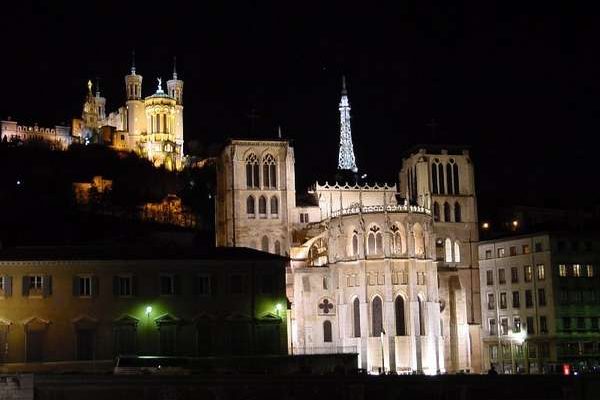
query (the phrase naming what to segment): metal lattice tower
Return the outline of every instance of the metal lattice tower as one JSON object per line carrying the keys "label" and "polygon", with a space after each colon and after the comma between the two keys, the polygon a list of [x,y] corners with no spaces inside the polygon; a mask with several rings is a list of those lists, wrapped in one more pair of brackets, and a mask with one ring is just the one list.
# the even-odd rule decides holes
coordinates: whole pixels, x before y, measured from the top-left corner
{"label": "metal lattice tower", "polygon": [[338,165],[338,169],[343,170],[349,170],[356,173],[358,171],[356,164],[352,141],[350,119],[350,107],[347,94],[345,77],[343,77],[342,82],[341,100],[339,105],[340,117],[340,143]]}

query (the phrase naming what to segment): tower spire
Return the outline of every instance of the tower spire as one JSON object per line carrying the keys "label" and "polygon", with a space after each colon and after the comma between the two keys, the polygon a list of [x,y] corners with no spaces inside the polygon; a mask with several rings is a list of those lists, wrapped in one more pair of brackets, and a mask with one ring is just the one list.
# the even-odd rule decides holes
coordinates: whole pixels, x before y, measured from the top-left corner
{"label": "tower spire", "polygon": [[338,163],[338,170],[348,170],[355,173],[358,171],[356,164],[351,133],[350,116],[350,107],[347,94],[345,75],[342,78],[342,83],[341,100],[339,104],[340,118],[340,143]]}
{"label": "tower spire", "polygon": [[176,62],[176,56],[174,56],[173,61],[173,79],[177,80]]}
{"label": "tower spire", "polygon": [[132,50],[132,59],[131,74],[134,75],[136,74],[135,59],[135,50]]}
{"label": "tower spire", "polygon": [[99,77],[96,77],[96,97],[100,97],[100,92]]}

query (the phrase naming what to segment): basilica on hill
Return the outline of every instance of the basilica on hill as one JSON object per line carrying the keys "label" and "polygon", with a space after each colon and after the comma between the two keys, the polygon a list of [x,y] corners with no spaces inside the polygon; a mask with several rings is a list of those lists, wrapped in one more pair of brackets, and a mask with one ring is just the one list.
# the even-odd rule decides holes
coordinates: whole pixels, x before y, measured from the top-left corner
{"label": "basilica on hill", "polygon": [[73,143],[89,144],[94,143],[106,145],[116,150],[125,151],[132,151],[152,162],[157,167],[163,166],[169,170],[182,170],[184,161],[183,81],[179,79],[174,65],[172,78],[166,82],[167,92],[163,90],[162,78],[157,78],[157,87],[154,93],[146,97],[142,95],[142,76],[136,72],[135,61],[133,61],[130,72],[124,79],[126,98],[126,103],[113,112],[106,114],[106,98],[102,96],[98,83],[94,94],[92,82],[88,80],[86,97],[83,105],[81,118],[73,118],[71,127],[58,125],[50,128],[23,125],[11,120],[1,121],[1,136],[4,141],[21,140],[42,140],[51,144],[54,148],[65,149]]}
{"label": "basilica on hill", "polygon": [[339,107],[341,131],[337,175],[351,178],[333,182],[317,183],[307,192],[309,201],[301,202],[296,196],[294,158],[294,149],[288,140],[230,140],[220,154],[217,165],[216,242],[219,246],[248,247],[291,257],[287,276],[287,294],[291,307],[288,317],[290,354],[319,354],[353,352],[359,353],[359,367],[372,371],[406,373],[477,372],[481,371],[479,343],[480,319],[478,262],[477,258],[478,222],[473,165],[467,149],[435,146],[421,146],[408,151],[398,163],[399,184],[368,184],[360,182],[352,143],[348,95],[344,81]]}

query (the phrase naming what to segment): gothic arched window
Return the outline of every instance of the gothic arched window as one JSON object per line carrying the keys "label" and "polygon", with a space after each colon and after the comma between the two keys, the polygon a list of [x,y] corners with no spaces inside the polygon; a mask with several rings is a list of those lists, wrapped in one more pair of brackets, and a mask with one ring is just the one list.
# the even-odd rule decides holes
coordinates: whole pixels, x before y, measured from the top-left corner
{"label": "gothic arched window", "polygon": [[332,326],[331,321],[327,320],[323,322],[323,341],[327,343],[332,342]]}
{"label": "gothic arched window", "polygon": [[280,255],[281,255],[281,245],[279,240],[276,240],[274,244],[274,250],[275,254]]}
{"label": "gothic arched window", "polygon": [[457,202],[455,202],[454,209],[454,221],[457,222],[461,222],[462,217],[461,214],[461,208],[459,203]]}
{"label": "gothic arched window", "polygon": [[399,229],[397,225],[392,225],[391,229],[392,233],[392,237],[391,250],[392,254],[397,254],[395,255],[401,254],[403,253],[402,244],[402,237]]}
{"label": "gothic arched window", "polygon": [[450,206],[446,201],[444,204],[444,222],[451,222],[451,211]]}
{"label": "gothic arched window", "polygon": [[458,164],[456,163],[454,163],[453,168],[453,174],[454,190],[454,194],[459,194],[460,190],[459,179],[459,175]]}
{"label": "gothic arched window", "polygon": [[255,200],[254,196],[250,195],[251,196],[248,196],[246,204],[247,209],[247,213],[249,216],[249,218],[254,218],[255,212]]}
{"label": "gothic arched window", "polygon": [[420,224],[416,223],[413,227],[414,247],[414,251],[416,256],[424,256],[425,254],[425,245],[423,229]]}
{"label": "gothic arched window", "polygon": [[270,200],[270,212],[272,216],[276,217],[278,213],[278,199],[276,196],[272,196]]}
{"label": "gothic arched window", "polygon": [[352,236],[352,256],[357,257],[358,255],[358,235],[356,231],[355,231]]}
{"label": "gothic arched window", "polygon": [[439,192],[440,194],[444,194],[446,193],[444,183],[444,171],[443,164],[439,163],[441,164],[438,164],[438,168],[439,188]]}
{"label": "gothic arched window", "polygon": [[433,163],[431,167],[432,190],[432,194],[438,194],[439,192],[438,185],[437,168],[437,164]]}
{"label": "gothic arched window", "polygon": [[440,220],[440,208],[438,203],[436,202],[434,202],[433,208],[434,220],[435,222],[439,222]]}
{"label": "gothic arched window", "polygon": [[448,262],[452,262],[452,243],[450,239],[446,237],[445,242],[445,261]]}
{"label": "gothic arched window", "polygon": [[[454,189],[453,182],[453,176],[452,165],[453,164],[450,163],[446,164],[446,186],[448,194],[453,194],[453,187]],[[450,161],[453,162],[453,160]]]}
{"label": "gothic arched window", "polygon": [[267,205],[266,199],[264,196],[260,196],[259,201],[259,213],[263,219],[266,215],[267,209]]}
{"label": "gothic arched window", "polygon": [[418,331],[419,336],[425,336],[426,332],[425,331],[425,315],[424,302],[420,296],[418,296],[418,309],[419,325],[418,323],[419,329],[419,333]]}
{"label": "gothic arched window", "polygon": [[263,159],[263,186],[266,188],[277,188],[277,168],[275,158],[270,154],[266,154]]}
{"label": "gothic arched window", "polygon": [[380,297],[376,296],[372,302],[372,337],[376,337],[380,336],[383,331],[383,323],[382,306],[382,302]]}
{"label": "gothic arched window", "polygon": [[247,156],[246,161],[246,170],[247,188],[259,188],[259,165],[257,156],[253,152]]}
{"label": "gothic arched window", "polygon": [[396,336],[405,336],[406,334],[405,315],[405,311],[404,300],[402,296],[398,296],[395,301],[395,308]]}
{"label": "gothic arched window", "polygon": [[358,298],[355,298],[353,302],[353,337],[359,337],[361,336],[360,315],[360,303]]}
{"label": "gothic arched window", "polygon": [[461,261],[460,247],[459,242],[455,241],[454,244],[454,261],[457,262],[457,263]]}
{"label": "gothic arched window", "polygon": [[265,252],[269,252],[269,239],[266,235],[262,237],[261,244],[261,250]]}
{"label": "gothic arched window", "polygon": [[372,226],[369,231],[368,238],[368,255],[374,255],[378,254],[379,255],[383,254],[383,239],[382,234],[378,226]]}

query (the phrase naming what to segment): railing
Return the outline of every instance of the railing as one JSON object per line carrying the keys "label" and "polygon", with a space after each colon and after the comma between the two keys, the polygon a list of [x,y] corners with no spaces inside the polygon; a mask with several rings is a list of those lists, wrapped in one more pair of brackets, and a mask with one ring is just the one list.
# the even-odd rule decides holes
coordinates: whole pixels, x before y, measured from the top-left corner
{"label": "railing", "polygon": [[336,217],[340,215],[354,215],[360,212],[365,213],[381,213],[386,211],[389,212],[409,212],[420,213],[428,215],[431,215],[431,210],[424,207],[411,205],[371,205],[367,206],[362,206],[362,208],[357,206],[334,211],[331,214],[331,218]]}
{"label": "railing", "polygon": [[293,355],[303,355],[326,354],[338,354],[357,353],[357,346],[338,346],[318,347],[314,347],[310,346],[308,347],[293,347]]}

